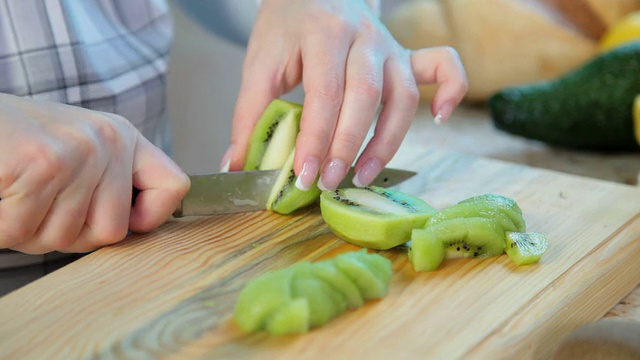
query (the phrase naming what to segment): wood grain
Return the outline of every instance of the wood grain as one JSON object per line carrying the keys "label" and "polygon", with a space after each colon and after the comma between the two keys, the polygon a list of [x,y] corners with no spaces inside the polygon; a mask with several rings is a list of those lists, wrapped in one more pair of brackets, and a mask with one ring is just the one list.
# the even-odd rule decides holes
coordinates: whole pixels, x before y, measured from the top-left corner
{"label": "wood grain", "polygon": [[315,260],[358,249],[337,239],[325,225],[316,207],[289,217],[265,212],[172,220],[153,233],[133,236],[119,245],[105,248],[0,299],[0,359],[161,358],[389,358],[519,358],[548,359],[562,336],[579,326],[602,317],[640,282],[640,267],[635,266],[640,253],[640,190],[633,187],[469,156],[433,150],[407,158],[407,167],[420,171],[416,177],[401,185],[400,189],[420,196],[440,209],[472,195],[494,192],[515,198],[521,206],[530,230],[544,232],[549,236],[550,248],[538,265],[516,267],[505,255],[490,259],[448,260],[437,272],[416,274],[412,269],[402,248],[378,252],[393,261],[394,274],[387,298],[369,303],[301,336],[272,337],[261,333],[248,335],[240,333],[232,321],[233,305],[243,284],[260,274],[304,260]]}

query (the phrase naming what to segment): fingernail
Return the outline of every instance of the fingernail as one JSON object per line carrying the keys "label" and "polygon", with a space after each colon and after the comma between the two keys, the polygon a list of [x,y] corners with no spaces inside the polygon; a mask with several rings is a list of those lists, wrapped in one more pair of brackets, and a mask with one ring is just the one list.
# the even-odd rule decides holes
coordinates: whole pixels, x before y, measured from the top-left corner
{"label": "fingernail", "polygon": [[451,101],[445,101],[447,102],[443,103],[438,112],[434,118],[434,122],[436,125],[440,125],[444,123],[448,120],[451,115],[453,111],[453,105]]}
{"label": "fingernail", "polygon": [[223,156],[219,166],[219,171],[222,172],[228,172],[230,167],[231,153],[232,147],[230,146],[227,150]]}
{"label": "fingernail", "polygon": [[357,171],[353,179],[353,184],[357,187],[361,187],[369,185],[376,177],[382,169],[382,162],[376,158],[372,158],[367,160],[363,166]]}
{"label": "fingernail", "polygon": [[305,160],[302,170],[298,176],[296,180],[295,185],[299,190],[305,191],[309,190],[315,181],[319,170],[319,160],[316,158],[310,158]]}
{"label": "fingernail", "polygon": [[324,168],[321,176],[318,182],[318,187],[322,190],[335,190],[340,183],[346,172],[346,166],[344,162],[340,159],[336,159],[330,161]]}

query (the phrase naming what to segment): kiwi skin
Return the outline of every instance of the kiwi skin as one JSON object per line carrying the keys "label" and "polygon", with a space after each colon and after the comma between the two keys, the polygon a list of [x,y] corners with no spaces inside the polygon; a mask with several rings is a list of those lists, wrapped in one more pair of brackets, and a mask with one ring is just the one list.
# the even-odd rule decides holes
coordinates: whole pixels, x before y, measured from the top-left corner
{"label": "kiwi skin", "polygon": [[[274,99],[267,107],[256,124],[250,138],[244,163],[243,170],[247,171],[254,170],[264,170],[280,168],[286,160],[291,148],[295,146],[295,142],[299,129],[300,121],[302,113],[302,105],[284,100],[280,99]],[[289,135],[290,138],[285,141],[287,145],[272,143],[271,138],[282,120],[289,116],[292,117],[295,124],[295,129]],[[283,155],[270,164],[262,164],[263,158],[267,152],[269,147],[282,147],[282,148],[275,151]]]}

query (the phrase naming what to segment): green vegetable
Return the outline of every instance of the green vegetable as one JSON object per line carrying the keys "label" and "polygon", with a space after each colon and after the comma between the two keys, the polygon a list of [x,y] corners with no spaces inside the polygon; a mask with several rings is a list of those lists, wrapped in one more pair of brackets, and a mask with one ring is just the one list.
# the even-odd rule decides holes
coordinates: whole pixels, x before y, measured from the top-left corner
{"label": "green vegetable", "polygon": [[636,150],[640,148],[634,137],[633,106],[634,97],[640,93],[640,42],[636,42],[600,55],[572,72],[553,80],[513,87],[500,91],[490,98],[489,105],[490,113],[496,127],[506,132],[560,146],[572,148],[599,150]]}

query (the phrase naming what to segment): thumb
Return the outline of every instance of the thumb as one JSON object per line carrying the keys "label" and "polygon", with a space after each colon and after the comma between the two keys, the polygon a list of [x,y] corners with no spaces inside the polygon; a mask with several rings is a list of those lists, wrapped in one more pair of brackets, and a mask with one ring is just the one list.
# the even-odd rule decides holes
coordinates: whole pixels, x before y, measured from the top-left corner
{"label": "thumb", "polygon": [[130,230],[137,232],[146,232],[155,229],[169,218],[189,189],[190,185],[189,177],[180,169],[178,165],[163,152],[152,144],[143,136],[138,134],[133,161],[133,186],[138,192],[130,215],[129,224]]}
{"label": "thumb", "polygon": [[456,50],[447,46],[422,49],[411,52],[411,63],[414,77],[417,84],[432,84],[437,83],[439,86],[431,105],[431,110],[433,115],[440,118],[444,121],[449,118],[454,109],[463,99],[468,89],[468,83],[466,73],[458,54]]}

